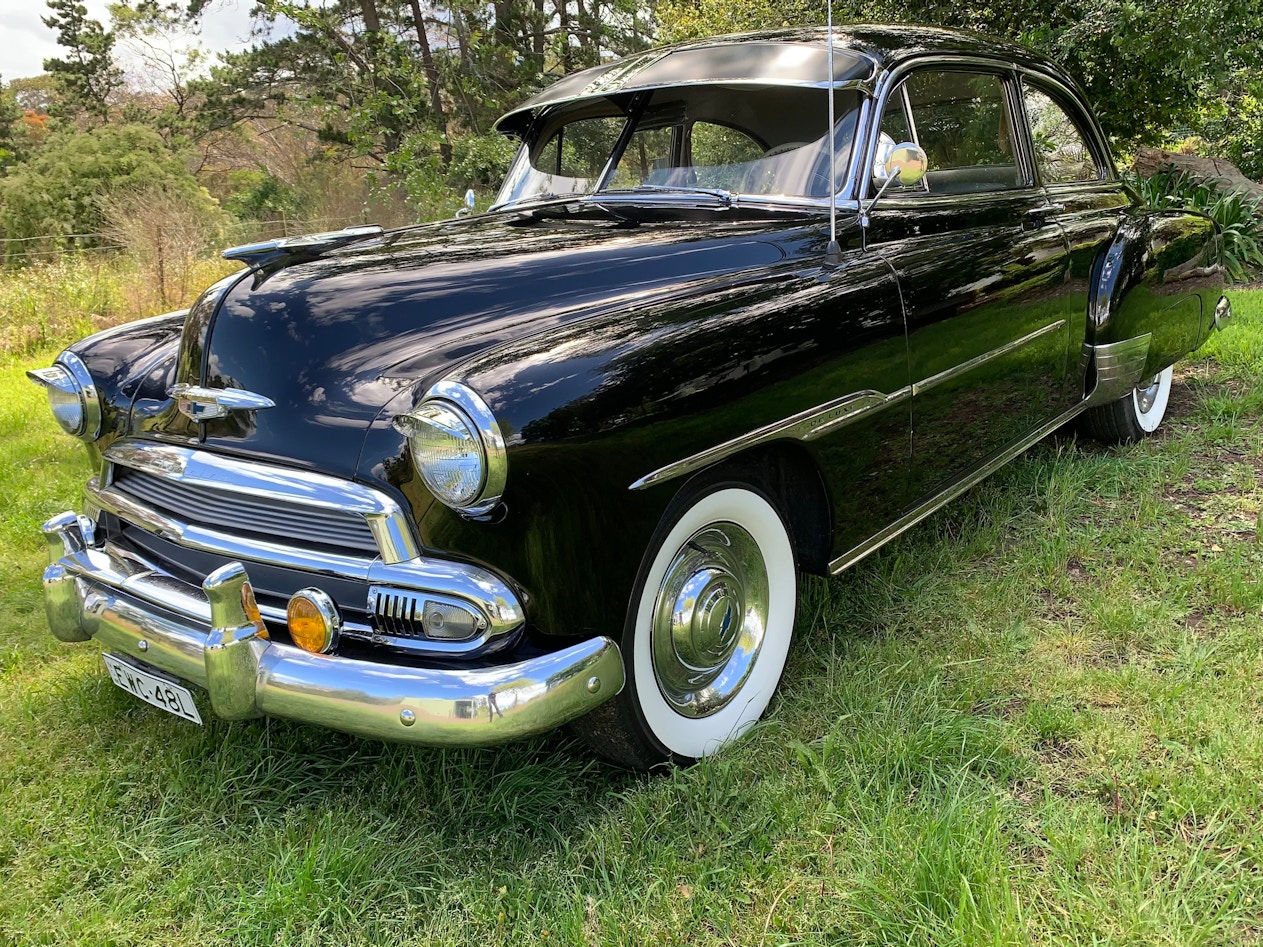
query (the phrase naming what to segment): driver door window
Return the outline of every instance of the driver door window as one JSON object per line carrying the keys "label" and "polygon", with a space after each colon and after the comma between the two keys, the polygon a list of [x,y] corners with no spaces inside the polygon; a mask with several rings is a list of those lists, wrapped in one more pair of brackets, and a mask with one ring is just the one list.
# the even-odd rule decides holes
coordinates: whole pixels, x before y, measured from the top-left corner
{"label": "driver door window", "polygon": [[1017,157],[1004,78],[993,73],[937,72],[927,69],[913,73],[889,99],[881,124],[882,140],[914,141],[926,151],[930,164],[921,193],[951,194],[1003,190],[1024,186],[1025,182]]}

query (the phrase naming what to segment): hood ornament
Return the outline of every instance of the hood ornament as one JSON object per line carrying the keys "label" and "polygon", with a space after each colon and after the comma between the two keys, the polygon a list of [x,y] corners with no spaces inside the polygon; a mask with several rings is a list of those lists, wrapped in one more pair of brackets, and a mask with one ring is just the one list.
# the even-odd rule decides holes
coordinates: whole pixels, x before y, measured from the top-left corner
{"label": "hood ornament", "polygon": [[225,259],[243,262],[249,267],[263,266],[277,260],[314,258],[326,251],[384,234],[384,228],[379,225],[366,225],[347,228],[343,230],[276,239],[233,247],[222,251],[221,256]]}
{"label": "hood ornament", "polygon": [[234,388],[211,388],[178,383],[168,391],[168,395],[176,400],[179,412],[198,423],[225,417],[232,411],[245,410],[258,410],[276,406],[270,398],[248,391]]}

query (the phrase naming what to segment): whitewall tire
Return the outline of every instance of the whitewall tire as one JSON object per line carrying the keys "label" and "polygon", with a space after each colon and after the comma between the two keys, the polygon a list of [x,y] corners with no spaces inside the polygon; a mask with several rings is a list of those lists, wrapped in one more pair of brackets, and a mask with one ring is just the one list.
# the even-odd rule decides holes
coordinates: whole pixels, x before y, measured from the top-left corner
{"label": "whitewall tire", "polygon": [[1083,427],[1094,438],[1105,443],[1132,443],[1156,431],[1166,414],[1172,386],[1173,368],[1167,367],[1142,383],[1125,396],[1111,403],[1090,409],[1084,413],[1082,420]]}
{"label": "whitewall tire", "polygon": [[790,536],[776,507],[762,494],[743,485],[719,484],[676,505],[661,525],[646,556],[630,607],[622,644],[628,682],[622,693],[594,717],[592,733],[581,733],[603,756],[640,769],[670,760],[688,762],[708,755],[740,736],[762,717],[777,687],[786,662],[796,613],[797,574]]}

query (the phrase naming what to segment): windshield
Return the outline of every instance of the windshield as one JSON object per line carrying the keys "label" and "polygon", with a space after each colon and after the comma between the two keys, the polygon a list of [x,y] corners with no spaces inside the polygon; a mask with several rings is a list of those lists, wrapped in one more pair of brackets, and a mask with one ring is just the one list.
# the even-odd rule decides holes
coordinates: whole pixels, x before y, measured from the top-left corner
{"label": "windshield", "polygon": [[[539,117],[516,157],[496,201],[497,206],[547,198],[627,191],[714,189],[741,195],[785,196],[827,199],[830,187],[826,90],[817,88],[777,86],[698,85],[652,91],[646,99],[627,94],[569,104],[549,110]],[[860,99],[856,90],[835,91],[836,180],[841,186],[849,163]]]}

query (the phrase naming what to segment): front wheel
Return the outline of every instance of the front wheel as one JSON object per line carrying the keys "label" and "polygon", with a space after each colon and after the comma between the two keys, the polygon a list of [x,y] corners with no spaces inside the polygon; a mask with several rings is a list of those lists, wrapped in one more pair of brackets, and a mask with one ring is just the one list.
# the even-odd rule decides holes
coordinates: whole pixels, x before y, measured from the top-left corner
{"label": "front wheel", "polygon": [[602,755],[623,765],[644,769],[669,760],[687,763],[712,753],[747,730],[762,716],[779,682],[787,657],[796,611],[796,568],[788,532],[777,510],[765,496],[744,485],[721,484],[677,502],[661,524],[644,558],[621,642],[628,680],[621,694],[576,725],[578,732]]}
{"label": "front wheel", "polygon": [[1094,438],[1105,443],[1116,444],[1132,443],[1155,431],[1165,416],[1172,384],[1173,368],[1167,367],[1139,385],[1128,394],[1114,402],[1087,410],[1082,417],[1083,428]]}

